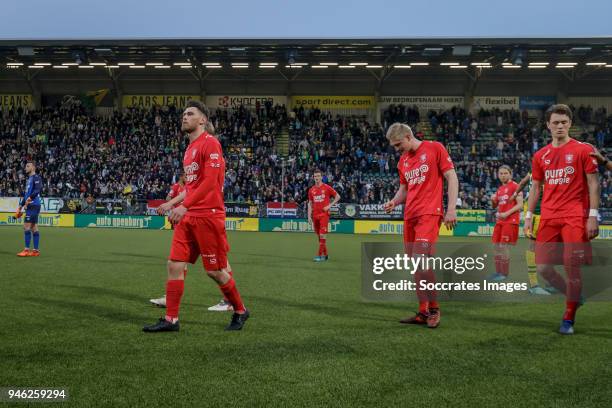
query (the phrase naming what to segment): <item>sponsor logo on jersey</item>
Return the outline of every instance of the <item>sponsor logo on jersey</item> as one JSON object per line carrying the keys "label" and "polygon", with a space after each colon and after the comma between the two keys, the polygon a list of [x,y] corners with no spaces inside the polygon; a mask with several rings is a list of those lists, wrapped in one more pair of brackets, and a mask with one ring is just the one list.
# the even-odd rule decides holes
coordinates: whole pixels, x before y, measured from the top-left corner
{"label": "sponsor logo on jersey", "polygon": [[429,168],[427,164],[423,164],[417,168],[404,172],[404,176],[407,181],[409,185],[420,184],[424,183],[426,176],[427,171],[428,172]]}
{"label": "sponsor logo on jersey", "polygon": [[184,167],[185,177],[186,182],[189,183],[194,181],[197,180],[198,174],[197,176],[198,169],[199,171],[199,166],[197,162],[192,162],[192,163]]}
{"label": "sponsor logo on jersey", "polygon": [[575,170],[573,166],[566,166],[565,168],[555,169],[550,169],[545,171],[546,184],[553,185],[569,184],[571,181],[571,175],[575,173]]}
{"label": "sponsor logo on jersey", "polygon": [[325,199],[325,194],[323,191],[322,193],[317,195],[313,195],[313,201],[319,203],[319,202],[323,202]]}

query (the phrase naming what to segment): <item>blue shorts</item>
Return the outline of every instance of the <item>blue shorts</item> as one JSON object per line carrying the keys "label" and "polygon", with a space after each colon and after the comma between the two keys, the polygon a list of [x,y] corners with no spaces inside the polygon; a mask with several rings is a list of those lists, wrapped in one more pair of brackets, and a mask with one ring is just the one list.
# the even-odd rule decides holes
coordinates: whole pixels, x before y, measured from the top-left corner
{"label": "blue shorts", "polygon": [[30,204],[26,209],[24,223],[28,223],[37,224],[38,222],[38,217],[40,212],[41,206],[39,205],[34,205]]}

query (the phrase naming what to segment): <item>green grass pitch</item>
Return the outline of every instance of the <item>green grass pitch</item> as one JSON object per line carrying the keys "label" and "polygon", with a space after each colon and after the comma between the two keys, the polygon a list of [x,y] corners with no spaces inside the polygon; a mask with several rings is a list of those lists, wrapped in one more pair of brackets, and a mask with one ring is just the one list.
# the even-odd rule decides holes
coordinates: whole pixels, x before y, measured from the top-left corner
{"label": "green grass pitch", "polygon": [[443,304],[442,325],[436,330],[397,324],[398,319],[416,310],[414,303],[367,303],[360,296],[360,242],[365,241],[398,241],[399,236],[330,235],[330,262],[318,264],[311,262],[317,246],[314,234],[230,232],[230,258],[240,290],[253,315],[242,332],[223,332],[231,314],[205,310],[220,299],[218,288],[203,274],[200,262],[189,270],[181,311],[181,333],[142,334],[142,325],[154,322],[163,311],[148,305],[148,299],[163,294],[171,232],[98,229],[41,229],[42,257],[19,259],[15,255],[22,247],[23,232],[14,226],[0,228],[0,308],[3,317],[0,326],[0,386],[69,387],[69,406],[147,407],[168,406],[215,407],[405,406],[472,407],[510,406],[519,407],[609,406],[612,396],[612,303],[591,302],[579,311],[576,336],[566,338],[555,333],[562,311],[562,304],[531,304],[456,302]]}

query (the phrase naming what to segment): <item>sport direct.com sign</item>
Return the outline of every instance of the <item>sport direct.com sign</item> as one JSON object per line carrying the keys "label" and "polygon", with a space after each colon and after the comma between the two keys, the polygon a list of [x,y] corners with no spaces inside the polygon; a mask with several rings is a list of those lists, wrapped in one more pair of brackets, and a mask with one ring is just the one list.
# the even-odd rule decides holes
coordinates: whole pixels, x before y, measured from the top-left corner
{"label": "sport direct.com sign", "polygon": [[292,96],[292,107],[303,106],[304,108],[333,109],[371,109],[375,107],[375,98],[372,96],[310,96],[307,95],[303,96]]}

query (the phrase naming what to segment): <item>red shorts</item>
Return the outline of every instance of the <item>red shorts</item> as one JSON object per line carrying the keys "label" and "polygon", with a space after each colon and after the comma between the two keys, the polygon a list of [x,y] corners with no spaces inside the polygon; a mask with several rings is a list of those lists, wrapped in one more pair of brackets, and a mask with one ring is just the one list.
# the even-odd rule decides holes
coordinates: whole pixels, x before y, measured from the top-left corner
{"label": "red shorts", "polygon": [[433,255],[434,251],[434,246],[438,239],[440,226],[442,221],[442,217],[438,215],[423,215],[418,217],[412,218],[404,221],[404,229],[403,233],[405,250],[408,255],[418,254]]}
{"label": "red shorts", "polygon": [[219,270],[227,267],[227,254],[229,251],[229,245],[227,241],[224,218],[211,218],[186,216],[175,226],[170,253],[169,260],[184,262],[194,264],[201,254],[204,267],[207,270]]}
{"label": "red shorts", "polygon": [[518,238],[519,228],[519,224],[497,223],[494,228],[492,239],[493,244],[508,244],[515,245]]}
{"label": "red shorts", "polygon": [[[590,264],[592,257],[592,250],[587,236],[586,227],[586,219],[582,217],[570,217],[561,219],[550,219],[540,220],[538,231],[536,238],[536,264],[562,264],[567,262],[567,257],[572,254],[579,257],[584,258],[580,263]],[[564,263],[564,256],[566,259]]]}
{"label": "red shorts", "polygon": [[314,230],[317,235],[327,234],[328,232],[329,215],[327,214],[321,214],[319,215],[313,216],[312,220],[313,222],[313,226]]}

